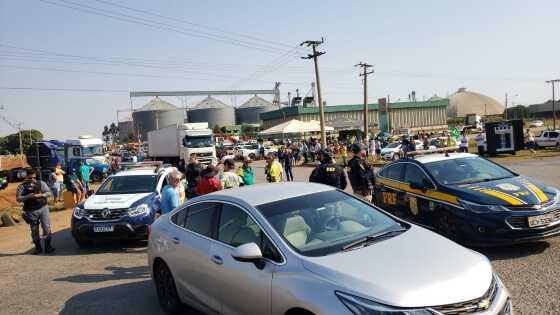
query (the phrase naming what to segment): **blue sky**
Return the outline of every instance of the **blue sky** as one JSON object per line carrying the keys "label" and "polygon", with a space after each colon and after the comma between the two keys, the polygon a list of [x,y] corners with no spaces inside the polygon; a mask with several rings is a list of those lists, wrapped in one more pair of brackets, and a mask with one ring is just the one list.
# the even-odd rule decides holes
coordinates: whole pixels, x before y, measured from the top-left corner
{"label": "blue sky", "polygon": [[[541,102],[551,97],[550,87],[544,80],[560,77],[560,47],[558,23],[560,1],[319,1],[191,1],[169,0],[156,1],[108,0],[0,0],[0,87],[28,87],[32,88],[106,90],[102,92],[16,90],[0,89],[0,105],[5,106],[2,114],[10,120],[41,130],[50,138],[64,139],[83,134],[99,135],[104,125],[116,120],[116,109],[131,107],[127,90],[207,90],[231,88],[272,89],[274,81],[280,81],[283,99],[297,88],[305,94],[314,78],[312,62],[298,59],[297,55],[307,50],[294,48],[303,40],[325,37],[326,42],[321,48],[327,53],[320,57],[322,86],[327,104],[345,104],[362,102],[362,85],[354,64],[364,61],[375,65],[375,72],[369,83],[370,102],[390,94],[392,101],[405,100],[411,90],[417,90],[417,98],[451,94],[462,86],[504,101],[504,94],[516,95],[509,102],[528,104]],[[66,8],[78,4],[81,10],[106,10],[95,12],[107,15],[118,14],[119,20]],[[248,97],[222,98],[224,102],[242,104]],[[161,16],[152,16],[109,4],[114,4],[151,12]],[[0,120],[0,134],[12,133],[12,129]],[[133,99],[134,106],[139,107],[150,99]],[[185,100],[171,97],[166,99],[178,106]],[[201,98],[190,98],[185,101],[190,105]],[[133,19],[133,24],[121,19]],[[156,25],[151,27],[137,23]]]}

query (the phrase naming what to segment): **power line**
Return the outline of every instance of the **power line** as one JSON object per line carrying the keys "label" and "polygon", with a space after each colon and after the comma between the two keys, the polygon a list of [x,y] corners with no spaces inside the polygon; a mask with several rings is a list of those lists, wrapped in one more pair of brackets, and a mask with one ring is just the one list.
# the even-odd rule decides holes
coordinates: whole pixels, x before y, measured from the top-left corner
{"label": "power line", "polygon": [[102,16],[116,20],[146,26],[157,29],[169,31],[188,36],[203,38],[247,48],[258,50],[271,53],[278,53],[279,48],[271,48],[270,46],[266,45],[255,46],[255,44],[241,40],[229,38],[219,35],[215,35],[193,31],[160,21],[155,21],[136,16],[131,15],[108,10],[64,0],[57,2],[45,0],[39,0],[39,1],[53,5],[91,14]]}
{"label": "power line", "polygon": [[53,88],[31,87],[16,87],[0,86],[0,89],[5,90],[23,90],[44,91],[56,91],[77,92],[95,92],[120,93],[124,92],[127,93],[130,91],[126,90],[118,90],[96,89],[81,89],[59,88]]}

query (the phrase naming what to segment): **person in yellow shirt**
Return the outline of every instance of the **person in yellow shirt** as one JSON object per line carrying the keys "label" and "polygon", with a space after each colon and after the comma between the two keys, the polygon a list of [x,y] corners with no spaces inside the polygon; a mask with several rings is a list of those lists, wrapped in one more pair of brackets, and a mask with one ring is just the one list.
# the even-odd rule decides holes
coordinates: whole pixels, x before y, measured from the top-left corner
{"label": "person in yellow shirt", "polygon": [[345,167],[347,164],[347,159],[348,155],[347,152],[347,148],[345,144],[341,145],[340,146],[340,153],[342,157],[343,161],[343,166]]}
{"label": "person in yellow shirt", "polygon": [[272,183],[275,182],[281,182],[283,177],[283,172],[282,165],[276,160],[275,155],[272,153],[266,157],[266,161],[267,165],[265,169],[266,177],[267,177],[267,181]]}

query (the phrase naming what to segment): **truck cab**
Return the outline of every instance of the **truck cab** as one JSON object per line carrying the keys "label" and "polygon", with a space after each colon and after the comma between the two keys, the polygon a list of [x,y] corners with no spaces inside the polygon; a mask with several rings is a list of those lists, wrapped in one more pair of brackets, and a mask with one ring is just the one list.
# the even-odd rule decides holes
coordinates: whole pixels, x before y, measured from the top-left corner
{"label": "truck cab", "polygon": [[65,152],[65,159],[68,160],[75,158],[91,158],[96,160],[101,163],[107,163],[104,153],[103,143],[101,139],[90,136],[81,136],[77,139],[73,139],[67,140],[64,146]]}

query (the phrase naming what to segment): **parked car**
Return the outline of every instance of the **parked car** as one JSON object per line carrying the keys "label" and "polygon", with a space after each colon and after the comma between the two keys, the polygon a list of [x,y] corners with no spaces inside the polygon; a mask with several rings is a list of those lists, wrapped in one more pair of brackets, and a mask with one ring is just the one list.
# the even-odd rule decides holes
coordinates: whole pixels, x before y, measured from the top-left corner
{"label": "parked car", "polygon": [[552,147],[550,146],[560,147],[560,130],[549,131],[547,130],[548,131],[543,131],[539,136],[535,137],[535,141],[537,146],[540,147]]}
{"label": "parked car", "polygon": [[[398,160],[401,156],[402,143],[400,142],[394,142],[381,149],[381,152],[380,152],[382,159],[387,160]],[[418,140],[414,140],[416,150],[423,150],[424,148],[422,141]],[[436,145],[430,144],[428,149],[436,149]]]}
{"label": "parked car", "polygon": [[330,186],[308,183],[280,183],[255,185],[239,189],[224,190],[192,199],[176,210],[159,218],[152,226],[148,248],[149,266],[161,307],[168,313],[180,311],[183,302],[207,314],[457,314],[467,311],[479,314],[511,314],[511,303],[508,291],[493,270],[487,258],[424,228],[401,220],[362,200]]}
{"label": "parked car", "polygon": [[544,122],[539,120],[535,120],[530,123],[530,127],[537,128],[542,127],[544,124]]}
{"label": "parked car", "polygon": [[548,187],[532,179],[518,174],[477,155],[465,153],[431,154],[393,162],[383,167],[376,175],[374,192],[376,204],[399,217],[419,223],[459,242],[477,245],[493,245],[535,241],[560,235],[560,191],[552,187]]}
{"label": "parked car", "polygon": [[72,235],[79,246],[89,246],[94,240],[137,239],[147,239],[149,232],[149,226],[154,222],[155,214],[159,209],[160,192],[167,182],[167,176],[172,168],[166,167],[162,168],[147,167],[135,169],[124,170],[108,177],[95,192],[82,203],[76,206],[73,212],[71,223]]}
{"label": "parked car", "polygon": [[244,145],[239,145],[234,148],[235,154],[237,156],[241,156],[245,158],[249,158],[253,160],[254,160],[260,155],[259,150],[259,148],[257,144],[242,144]]}

